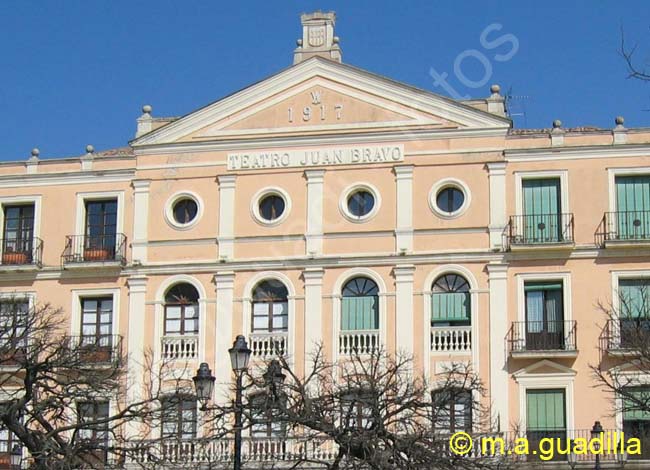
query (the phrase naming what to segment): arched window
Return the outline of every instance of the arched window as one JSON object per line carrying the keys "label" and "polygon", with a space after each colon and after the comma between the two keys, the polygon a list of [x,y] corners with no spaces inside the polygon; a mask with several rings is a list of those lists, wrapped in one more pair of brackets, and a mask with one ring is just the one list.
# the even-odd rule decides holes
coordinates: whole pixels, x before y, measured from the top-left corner
{"label": "arched window", "polygon": [[434,282],[432,288],[432,326],[458,326],[469,325],[471,321],[471,303],[470,288],[469,284],[465,278],[457,274],[446,274],[437,278]]}
{"label": "arched window", "polygon": [[270,332],[287,331],[288,327],[288,292],[286,287],[279,281],[270,279],[260,282],[255,288],[253,292],[252,327],[253,332]]}
{"label": "arched window", "polygon": [[375,330],[379,329],[379,313],[378,288],[375,282],[368,278],[364,277],[357,277],[347,282],[344,286],[342,290],[341,331],[360,330]]}
{"label": "arched window", "polygon": [[198,304],[199,296],[198,292],[195,287],[188,283],[180,283],[171,287],[167,292],[165,296],[165,335],[193,335],[198,334],[199,328],[199,308]]}

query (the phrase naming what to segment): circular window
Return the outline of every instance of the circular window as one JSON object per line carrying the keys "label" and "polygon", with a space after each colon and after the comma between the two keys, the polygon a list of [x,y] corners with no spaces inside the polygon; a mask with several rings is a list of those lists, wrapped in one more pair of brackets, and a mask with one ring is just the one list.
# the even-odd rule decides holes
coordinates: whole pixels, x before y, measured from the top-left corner
{"label": "circular window", "polygon": [[377,213],[380,203],[379,195],[375,188],[364,184],[362,185],[355,185],[347,189],[344,193],[340,203],[340,207],[341,211],[346,218],[353,222],[361,222],[369,219]]}
{"label": "circular window", "polygon": [[271,194],[264,197],[260,200],[259,205],[259,213],[262,218],[270,222],[274,221],[281,217],[284,212],[285,208],[285,203],[283,198],[275,194]]}
{"label": "circular window", "polygon": [[347,202],[348,211],[354,216],[358,218],[362,218],[368,215],[372,210],[374,208],[375,202],[374,196],[369,192],[365,190],[359,190],[350,195]]}
{"label": "circular window", "polygon": [[436,206],[442,211],[451,214],[458,211],[462,206],[465,200],[464,193],[459,189],[455,187],[447,187],[438,192],[436,199]]}
{"label": "circular window", "polygon": [[256,193],[252,199],[250,208],[253,218],[259,223],[266,226],[271,226],[278,225],[286,219],[291,209],[291,201],[288,194],[283,190],[279,188],[264,188]]}
{"label": "circular window", "polygon": [[187,198],[183,198],[176,201],[173,206],[173,212],[174,220],[179,224],[185,225],[191,223],[196,217],[198,213],[198,206],[196,202],[192,199]]}
{"label": "circular window", "polygon": [[164,213],[167,223],[174,228],[182,230],[188,229],[195,225],[201,218],[203,211],[203,205],[199,196],[192,192],[184,191],[175,194],[169,198],[166,204]]}
{"label": "circular window", "polygon": [[463,214],[468,207],[470,202],[470,193],[468,188],[463,182],[453,179],[446,179],[435,184],[431,190],[429,197],[429,203],[431,208],[439,217],[449,219],[457,217]]}

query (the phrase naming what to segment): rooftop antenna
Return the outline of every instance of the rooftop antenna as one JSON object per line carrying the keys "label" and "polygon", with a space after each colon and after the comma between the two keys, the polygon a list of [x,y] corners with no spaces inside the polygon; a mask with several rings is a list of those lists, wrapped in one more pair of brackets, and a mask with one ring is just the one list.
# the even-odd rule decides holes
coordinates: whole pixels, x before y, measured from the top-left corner
{"label": "rooftop antenna", "polygon": [[511,85],[505,95],[505,106],[507,115],[515,121],[515,119],[523,119],[524,128],[528,128],[526,101],[532,98],[528,95],[517,95],[513,94],[513,89]]}

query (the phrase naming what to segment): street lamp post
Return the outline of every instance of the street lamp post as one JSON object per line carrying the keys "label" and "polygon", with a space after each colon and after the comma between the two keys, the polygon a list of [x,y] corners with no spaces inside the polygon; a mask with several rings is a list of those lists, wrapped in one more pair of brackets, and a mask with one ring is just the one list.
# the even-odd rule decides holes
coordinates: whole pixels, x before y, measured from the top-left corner
{"label": "street lamp post", "polygon": [[11,448],[10,462],[12,470],[19,470],[22,465],[22,449],[20,445],[16,444]]}
{"label": "street lamp post", "polygon": [[[247,369],[252,351],[248,347],[244,335],[238,335],[233,343],[233,347],[228,350],[230,356],[232,369],[236,377],[235,418],[234,464],[234,470],[241,470],[242,423],[243,407],[242,399],[243,385],[243,374]],[[215,379],[207,363],[201,363],[193,380],[195,386],[197,398],[201,404],[201,411],[207,410],[207,404],[212,395]]]}
{"label": "street lamp post", "polygon": [[241,470],[242,423],[243,405],[242,403],[243,381],[243,373],[247,370],[250,357],[252,352],[249,348],[243,335],[238,335],[233,345],[229,350],[231,365],[236,377],[235,417],[234,470]]}
{"label": "street lamp post", "polygon": [[[603,429],[600,421],[595,421],[595,422],[591,430],[591,436],[593,440],[601,436]],[[600,447],[595,456],[595,465],[594,470],[601,470],[600,459]]]}

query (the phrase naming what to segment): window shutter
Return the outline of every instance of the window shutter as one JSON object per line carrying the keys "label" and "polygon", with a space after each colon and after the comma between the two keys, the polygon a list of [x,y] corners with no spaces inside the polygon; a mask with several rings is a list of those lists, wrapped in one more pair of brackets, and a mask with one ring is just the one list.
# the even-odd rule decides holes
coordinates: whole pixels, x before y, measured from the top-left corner
{"label": "window shutter", "polygon": [[432,322],[463,321],[471,320],[470,297],[470,292],[439,293],[437,292],[432,294]]}
{"label": "window shutter", "polygon": [[[624,399],[624,419],[629,420],[639,420],[650,421],[650,410],[648,409],[650,406],[650,388],[645,387],[643,388],[639,388],[635,390],[628,390],[629,394],[633,395],[634,399],[628,398]],[[638,400],[647,405],[643,407],[638,406]]]}
{"label": "window shutter", "polygon": [[[619,238],[626,239],[634,239],[636,233],[643,234],[647,234],[650,230],[650,184],[650,175],[639,175],[637,176],[628,176],[616,177],[615,181],[617,202],[618,234]],[[634,225],[637,220],[642,223],[639,225]]]}
{"label": "window shutter", "polygon": [[540,431],[565,430],[565,399],[563,390],[527,390],[527,430],[532,431]]}
{"label": "window shutter", "polygon": [[341,329],[345,331],[354,330],[371,330],[379,328],[378,301],[378,296],[357,296],[353,297],[342,297]]}
{"label": "window shutter", "polygon": [[629,318],[650,317],[650,280],[646,279],[626,279],[619,281],[618,293],[620,305],[620,316],[624,318]]}

